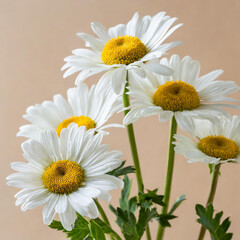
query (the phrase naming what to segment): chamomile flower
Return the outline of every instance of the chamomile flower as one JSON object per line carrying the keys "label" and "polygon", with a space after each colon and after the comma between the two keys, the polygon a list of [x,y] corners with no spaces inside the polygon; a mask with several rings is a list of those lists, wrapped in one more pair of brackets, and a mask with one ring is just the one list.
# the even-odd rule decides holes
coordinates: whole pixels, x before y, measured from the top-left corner
{"label": "chamomile flower", "polygon": [[71,88],[67,91],[68,101],[66,101],[62,95],[58,94],[53,97],[53,101],[45,101],[41,104],[38,104],[27,108],[27,114],[22,116],[32,124],[23,125],[17,135],[27,137],[27,138],[38,139],[41,132],[47,130],[55,130],[59,136],[62,129],[67,127],[70,123],[75,123],[79,126],[84,126],[88,129],[93,129],[97,132],[104,131],[105,128],[110,127],[123,127],[119,124],[112,124],[104,125],[113,114],[122,107],[121,100],[113,91],[109,84],[107,85],[105,81],[100,80],[97,85],[93,85],[89,90],[86,84],[82,84],[75,88]]}
{"label": "chamomile flower", "polygon": [[192,129],[189,133],[192,135],[193,139],[191,139],[181,135],[175,135],[176,143],[175,151],[180,154],[184,155],[190,163],[199,162],[210,164],[215,164],[227,162],[231,162],[240,163],[240,118],[237,116],[233,116],[232,118],[228,118],[224,116],[218,118],[220,123],[221,124],[216,125],[216,124],[207,120],[194,119],[193,121],[194,125]]}
{"label": "chamomile flower", "polygon": [[232,101],[236,100],[225,96],[239,90],[239,88],[233,81],[220,81],[216,80],[223,71],[221,70],[215,70],[203,76],[199,77],[200,67],[199,63],[188,56],[185,57],[181,60],[178,55],[173,55],[169,61],[165,57],[159,61],[175,70],[173,76],[161,76],[156,74],[148,73],[147,78],[143,79],[135,74],[131,79],[131,84],[129,87],[129,95],[135,99],[131,106],[132,110],[128,113],[124,119],[124,124],[129,124],[142,117],[153,115],[158,115],[160,121],[166,121],[175,116],[177,123],[181,128],[186,130],[192,127],[191,118],[203,118],[214,121],[218,121],[217,116],[229,114],[222,107],[236,107],[236,105],[230,104],[224,104],[221,102]]}
{"label": "chamomile flower", "polygon": [[150,69],[164,75],[170,75],[173,71],[163,65],[156,64],[155,62],[150,63],[145,66],[145,62],[161,57],[165,52],[182,43],[178,41],[164,44],[162,43],[178,28],[183,24],[179,24],[171,27],[178,18],[171,18],[165,15],[165,12],[161,12],[152,17],[146,16],[140,19],[138,13],[135,13],[132,19],[126,24],[120,24],[108,29],[100,23],[96,22],[92,23],[91,26],[98,38],[93,37],[85,33],[79,33],[78,36],[86,42],[86,46],[92,49],[77,49],[72,52],[74,55],[65,58],[66,63],[61,70],[69,69],[64,73],[64,77],[66,77],[80,71],[75,83],[78,85],[88,77],[98,73],[106,71],[105,75],[109,80],[116,93],[117,94],[121,93],[126,79],[126,71],[138,71],[143,73],[145,68]]}
{"label": "chamomile flower", "polygon": [[7,177],[8,185],[23,189],[14,196],[17,198],[16,205],[22,205],[21,208],[24,211],[43,205],[43,219],[44,223],[49,225],[52,221],[58,212],[62,224],[66,230],[71,230],[74,224],[76,217],[76,212],[82,215],[91,218],[96,218],[98,215],[98,210],[93,198],[98,198],[103,200],[110,201],[110,195],[108,191],[123,187],[123,182],[119,178],[106,174],[108,172],[118,167],[121,163],[120,159],[123,154],[119,151],[108,151],[108,145],[101,145],[102,133],[95,134],[93,130],[86,131],[85,127],[78,128],[76,124],[71,124],[69,127],[62,130],[59,138],[56,131],[48,131],[40,133],[40,140],[29,139],[21,145],[25,156],[28,162],[16,162],[12,163],[12,167],[17,173],[12,174]]}

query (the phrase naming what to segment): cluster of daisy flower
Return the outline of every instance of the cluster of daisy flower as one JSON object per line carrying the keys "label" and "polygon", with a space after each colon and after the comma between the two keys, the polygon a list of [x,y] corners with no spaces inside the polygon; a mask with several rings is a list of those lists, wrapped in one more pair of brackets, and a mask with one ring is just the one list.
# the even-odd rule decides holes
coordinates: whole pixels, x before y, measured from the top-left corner
{"label": "cluster of daisy flower", "polygon": [[[226,96],[240,89],[234,82],[217,80],[223,71],[216,70],[200,77],[200,63],[188,56],[181,59],[178,55],[173,55],[169,59],[161,57],[169,50],[181,44],[180,40],[165,44],[165,40],[183,24],[173,25],[177,19],[167,16],[165,12],[161,12],[152,17],[146,15],[142,18],[136,13],[127,24],[120,24],[108,29],[98,22],[90,24],[97,38],[83,32],[77,35],[85,41],[87,48],[73,50],[73,55],[65,58],[66,63],[61,70],[65,70],[64,77],[77,73],[76,86],[67,90],[67,100],[60,94],[55,95],[52,101],[45,101],[41,104],[30,106],[23,117],[30,123],[21,127],[17,135],[28,139],[22,144],[23,155],[27,162],[12,162],[12,168],[17,172],[7,177],[8,185],[23,189],[16,194],[16,205],[21,205],[23,211],[43,205],[43,220],[45,224],[50,224],[58,212],[63,227],[67,230],[72,230],[76,217],[76,212],[85,217],[96,218],[99,213],[95,199],[110,200],[109,190],[123,187],[122,179],[106,174],[120,166],[122,154],[120,151],[108,151],[108,145],[101,144],[102,139],[107,132],[106,128],[129,126],[138,119],[148,116],[157,115],[161,122],[167,121],[171,119],[182,129],[190,133],[192,139],[179,135],[175,135],[175,142],[170,144],[175,145],[175,151],[185,156],[191,162],[199,161],[209,164],[219,164],[227,162],[240,162],[239,148],[240,144],[240,120],[238,116],[231,117],[223,108],[228,107],[238,107],[234,104],[235,100]],[[110,117],[121,110],[125,110],[125,117],[122,124],[106,124]],[[90,88],[82,82],[92,75],[104,72],[97,84]],[[136,170],[141,170],[136,166]]]}

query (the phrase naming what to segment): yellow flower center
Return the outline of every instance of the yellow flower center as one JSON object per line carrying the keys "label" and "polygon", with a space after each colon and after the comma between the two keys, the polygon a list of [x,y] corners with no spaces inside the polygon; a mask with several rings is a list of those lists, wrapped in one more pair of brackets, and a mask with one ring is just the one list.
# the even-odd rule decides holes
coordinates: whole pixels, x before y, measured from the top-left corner
{"label": "yellow flower center", "polygon": [[62,194],[69,194],[77,190],[81,186],[84,181],[84,170],[75,162],[68,160],[59,160],[59,161],[52,163],[45,171],[42,177],[43,183],[48,190],[53,193]]}
{"label": "yellow flower center", "polygon": [[153,96],[153,103],[157,106],[161,107],[163,110],[176,111],[192,110],[198,108],[200,105],[200,100],[198,94],[198,93],[193,86],[189,84],[182,81],[169,81],[164,84],[158,87],[156,91]]}
{"label": "yellow flower center", "polygon": [[95,128],[96,126],[95,122],[90,118],[86,116],[80,116],[74,117],[73,115],[73,117],[65,119],[63,122],[59,124],[56,130],[56,131],[59,137],[60,135],[60,134],[63,128],[67,128],[69,124],[74,123],[78,124],[79,128],[81,126],[85,126],[87,130],[92,129],[90,128]]}
{"label": "yellow flower center", "polygon": [[199,143],[198,146],[199,149],[206,154],[212,157],[221,158],[221,160],[225,160],[234,158],[235,157],[236,157],[239,152],[239,148],[237,144],[232,140],[223,136],[207,136],[209,137],[202,138]]}
{"label": "yellow flower center", "polygon": [[145,45],[141,42],[141,40],[136,37],[130,36],[119,36],[119,37],[111,39],[106,43],[102,52],[101,57],[102,61],[106,64],[108,65],[119,64],[123,64],[127,65],[136,61],[143,57],[147,53],[147,49]]}

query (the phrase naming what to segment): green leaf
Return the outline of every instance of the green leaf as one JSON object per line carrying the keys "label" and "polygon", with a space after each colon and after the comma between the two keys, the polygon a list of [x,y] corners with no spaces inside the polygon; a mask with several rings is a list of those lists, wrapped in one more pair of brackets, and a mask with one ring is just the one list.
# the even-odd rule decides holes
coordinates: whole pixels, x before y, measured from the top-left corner
{"label": "green leaf", "polygon": [[187,195],[183,194],[175,201],[175,202],[172,207],[168,214],[172,215],[172,214],[179,206],[184,200],[186,200],[185,196]]}
{"label": "green leaf", "polygon": [[121,208],[117,208],[117,213],[118,217],[117,222],[120,227],[125,238],[131,240],[138,239],[136,228],[136,219],[134,215],[131,211],[127,210],[122,210]]}
{"label": "green leaf", "polygon": [[160,225],[161,223],[161,226],[166,227],[171,227],[171,223],[170,225],[169,220],[171,220],[175,218],[176,218],[178,217],[173,215],[167,214],[160,214],[160,216],[159,214],[157,218],[156,218]]}
{"label": "green leaf", "polygon": [[141,238],[144,232],[146,227],[150,220],[151,220],[157,216],[157,213],[156,208],[152,208],[151,210],[148,208],[141,207],[143,208],[140,209],[138,222],[136,226],[137,230],[138,236]]}
{"label": "green leaf", "polygon": [[71,240],[81,240],[85,239],[90,232],[88,225],[88,221],[83,217],[81,215],[77,214],[77,218],[74,225],[73,229],[71,231],[67,231],[62,225],[60,221],[53,220],[51,224],[48,226],[51,228],[59,230],[57,231],[62,231],[66,233],[67,233],[67,238],[71,238]]}
{"label": "green leaf", "polygon": [[73,227],[72,231],[68,231],[67,236],[69,238],[71,238],[71,240],[78,240],[85,239],[90,232],[88,224],[89,224],[87,220],[83,217],[81,215],[77,214],[77,220],[75,222],[74,229]]}
{"label": "green leaf", "polygon": [[132,166],[122,167],[125,165],[126,161],[127,160],[123,161],[121,165],[117,168],[107,173],[107,174],[112,175],[118,177],[124,175],[126,175],[130,173],[134,173],[135,172],[135,168]]}
{"label": "green leaf", "polygon": [[66,231],[62,225],[60,221],[54,220],[53,220],[51,224],[49,226],[50,228],[55,229],[59,231],[64,231],[65,232]]}
{"label": "green leaf", "polygon": [[215,218],[213,215],[214,211],[213,205],[209,204],[205,209],[203,205],[197,204],[195,207],[197,215],[201,218],[197,219],[197,221],[205,227],[209,232],[211,236],[212,240],[231,240],[233,235],[232,233],[227,233],[231,223],[229,219],[230,218],[226,218],[221,225],[221,219],[223,215],[222,211],[215,214]]}
{"label": "green leaf", "polygon": [[132,212],[133,213],[136,211],[137,207],[137,197],[135,197],[137,196],[133,197],[129,200],[129,205],[128,203],[129,207],[128,205],[128,210]]}
{"label": "green leaf", "polygon": [[106,240],[104,233],[102,229],[94,220],[90,220],[89,226],[91,235],[93,239],[94,240]]}
{"label": "green leaf", "polygon": [[102,219],[97,218],[93,220],[102,228],[102,229],[105,234],[109,234],[115,238],[115,239],[120,240],[121,240],[121,239],[112,228],[101,220]]}
{"label": "green leaf", "polygon": [[121,198],[119,200],[120,208],[123,210],[127,210],[129,207],[129,201],[128,201],[130,193],[131,186],[131,182],[127,175],[125,175],[123,180],[124,184],[124,186],[121,192]]}
{"label": "green leaf", "polygon": [[155,189],[151,191],[149,189],[147,193],[139,193],[139,201],[141,205],[146,207],[149,208],[152,204],[153,203],[157,204],[161,206],[165,206],[165,203],[163,201],[164,196],[162,195],[158,195],[157,193],[158,189]]}

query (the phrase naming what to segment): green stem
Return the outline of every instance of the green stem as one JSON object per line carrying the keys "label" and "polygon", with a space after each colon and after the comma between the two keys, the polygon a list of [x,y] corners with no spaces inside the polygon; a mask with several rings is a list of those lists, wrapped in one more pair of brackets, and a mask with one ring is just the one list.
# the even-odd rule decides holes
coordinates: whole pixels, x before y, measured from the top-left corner
{"label": "green stem", "polygon": [[102,207],[99,202],[95,199],[95,203],[96,203],[98,209],[103,221],[104,221],[104,223],[111,227],[110,223]]}
{"label": "green stem", "polygon": [[94,200],[96,204],[98,209],[103,221],[104,221],[104,223],[110,227],[112,231],[112,235],[114,236],[110,236],[111,240],[115,240],[114,239],[118,240],[122,240],[120,236],[112,229],[109,221],[102,207],[99,202],[96,199]]}
{"label": "green stem", "polygon": [[[206,206],[208,206],[209,203],[213,203],[214,198],[216,191],[218,181],[219,173],[220,168],[221,164],[217,164],[217,166],[215,163],[214,168],[212,176],[211,186],[209,195]],[[205,235],[206,229],[205,227],[201,226],[200,232],[199,235],[198,240],[203,240]]]}
{"label": "green stem", "polygon": [[[128,135],[131,151],[134,164],[136,171],[136,175],[138,187],[138,191],[141,192],[143,192],[143,182],[142,177],[139,160],[137,148],[135,138],[133,126],[133,124],[130,124],[125,127],[127,127]],[[130,106],[130,102],[128,92],[127,85],[128,87],[128,82],[127,80],[123,94],[123,104],[125,108]],[[130,110],[124,110],[125,117]]]}
{"label": "green stem", "polygon": [[[174,166],[174,162],[175,154],[173,140],[174,142],[174,134],[176,134],[177,130],[177,123],[175,117],[173,116],[171,120],[169,142],[168,161],[166,178],[164,194],[164,200],[165,206],[162,207],[162,214],[167,214],[168,210],[169,203],[171,190],[172,180]],[[164,235],[165,227],[164,227],[159,224],[157,236],[157,240],[162,240]]]}
{"label": "green stem", "polygon": [[[141,192],[143,192],[144,191],[143,186],[143,181],[141,172],[140,165],[137,148],[135,138],[133,126],[133,124],[130,124],[126,126],[127,128],[128,135],[131,151],[135,169],[136,169],[136,175],[138,187],[138,191]],[[127,90],[128,84],[128,75],[127,73],[125,88],[122,97],[124,109],[130,106],[130,102],[128,92],[128,88]],[[146,231],[147,240],[151,240],[150,230],[148,225],[147,224]],[[124,110],[125,117],[130,110],[130,109],[126,110]]]}

